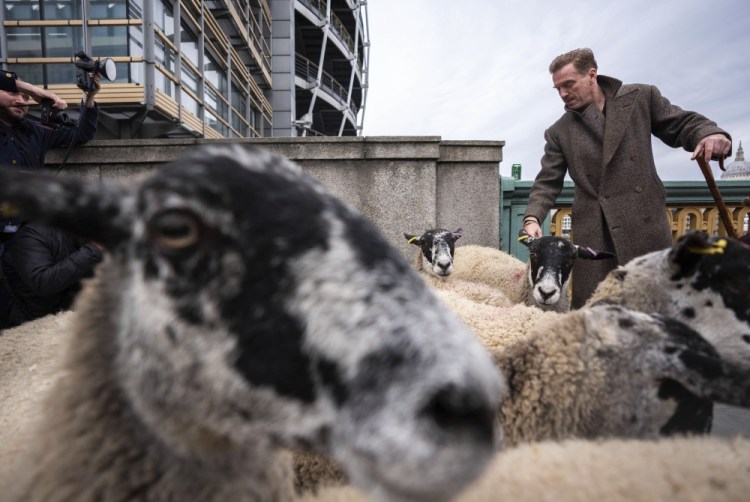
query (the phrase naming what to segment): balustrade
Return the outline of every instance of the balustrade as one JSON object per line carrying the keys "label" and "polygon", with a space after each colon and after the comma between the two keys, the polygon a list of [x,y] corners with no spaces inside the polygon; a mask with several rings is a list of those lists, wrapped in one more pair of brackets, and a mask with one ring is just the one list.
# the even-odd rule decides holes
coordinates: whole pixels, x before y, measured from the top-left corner
{"label": "balustrade", "polygon": [[[666,208],[666,212],[672,232],[673,240],[690,231],[703,231],[713,235],[726,236],[727,232],[721,221],[717,207],[705,205],[695,205],[675,206],[671,205]],[[549,231],[551,235],[571,237],[572,220],[571,207],[556,207],[551,213]],[[750,208],[739,205],[726,205],[734,228],[738,235],[742,235],[748,232],[750,215]]]}

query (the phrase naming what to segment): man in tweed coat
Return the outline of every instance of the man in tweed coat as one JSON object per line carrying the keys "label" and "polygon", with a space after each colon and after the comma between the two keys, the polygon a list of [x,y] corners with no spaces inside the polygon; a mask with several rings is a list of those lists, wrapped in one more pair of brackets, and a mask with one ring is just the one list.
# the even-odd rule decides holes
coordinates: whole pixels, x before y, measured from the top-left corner
{"label": "man in tweed coat", "polygon": [[540,171],[535,180],[524,216],[524,229],[533,236],[542,236],[540,225],[547,216],[563,186],[565,175],[568,171],[576,187],[572,211],[573,239],[577,244],[615,253],[616,260],[578,260],[574,266],[572,308],[581,307],[610,270],[640,255],[670,246],[672,242],[666,211],[666,191],[656,172],[651,143],[652,134],[671,147],[680,147],[692,152],[691,161],[701,155],[707,160],[731,155],[731,136],[706,117],[671,104],[654,85],[623,84],[620,80],[597,74],[598,67],[591,49],[578,49],[556,57],[549,67],[554,86],[565,103],[565,113],[545,133],[546,144]]}

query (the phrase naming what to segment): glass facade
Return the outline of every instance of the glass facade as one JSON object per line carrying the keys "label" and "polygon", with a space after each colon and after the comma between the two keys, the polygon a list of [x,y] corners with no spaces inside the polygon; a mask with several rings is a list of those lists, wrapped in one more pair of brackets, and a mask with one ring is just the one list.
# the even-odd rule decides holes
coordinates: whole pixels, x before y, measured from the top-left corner
{"label": "glass facade", "polygon": [[[201,2],[180,4],[181,20],[175,20],[175,3],[171,0],[153,0],[147,4],[142,0],[1,0],[4,16],[3,36],[5,40],[4,66],[19,73],[22,78],[37,85],[52,86],[53,92],[79,97],[81,91],[76,89],[75,53],[83,51],[94,59],[113,58],[118,75],[114,83],[103,81],[103,87],[97,98],[104,114],[108,112],[108,104],[115,105],[125,121],[143,108],[158,111],[167,125],[151,131],[175,130],[170,124],[183,123],[190,132],[208,137],[235,137],[263,135],[271,130],[272,111],[265,93],[270,92],[270,50],[264,51],[262,61],[254,61],[249,44],[240,57],[241,46],[227,44],[227,38],[252,40],[255,46],[267,46],[270,39],[270,7],[267,0],[244,0],[230,2],[239,17],[222,16],[214,19],[212,11]],[[153,27],[151,34],[144,31],[143,10],[145,5],[152,9]],[[249,127],[252,114],[260,116],[257,128]],[[269,75],[249,85],[254,73]],[[205,124],[203,131],[196,131],[196,124]],[[237,66],[230,72],[230,61]],[[88,20],[84,23],[84,13],[88,13]],[[152,52],[153,60],[145,60]],[[252,110],[250,102],[259,108]]]}
{"label": "glass facade", "polygon": [[[298,90],[295,97],[295,75],[283,71],[283,77],[273,73],[271,66],[271,0],[230,0],[223,2],[166,0],[0,0],[4,14],[0,57],[5,67],[18,72],[21,77],[37,85],[47,86],[68,101],[81,99],[76,84],[75,54],[81,50],[94,59],[113,58],[118,76],[114,82],[103,81],[97,99],[105,116],[111,110],[110,119],[121,123],[119,133],[116,127],[101,128],[96,138],[107,139],[104,135],[142,137],[188,134],[209,137],[238,137],[294,133],[292,122],[312,104],[308,96]],[[309,115],[332,126],[331,135],[340,129],[347,135],[357,132],[354,121],[362,101],[361,62],[354,66],[350,62],[352,55],[363,61],[361,7],[352,8],[342,0],[331,0],[334,29],[331,36],[347,42],[357,33],[360,41],[356,49],[350,42],[344,55],[332,49],[335,45],[328,42],[321,86],[325,94]],[[316,35],[300,35],[294,45],[291,34],[313,33],[306,25],[295,31],[293,22],[301,20],[297,17],[283,33],[289,33],[290,51],[281,57],[294,58],[304,51],[315,61],[319,61],[321,42]],[[281,127],[273,123],[272,92],[275,102],[284,102],[276,116],[287,124]],[[272,78],[281,79],[278,88],[289,93],[279,100],[279,91],[272,91]],[[355,66],[358,73],[350,79]],[[342,113],[349,118],[341,122]],[[147,25],[144,17],[154,22]]]}

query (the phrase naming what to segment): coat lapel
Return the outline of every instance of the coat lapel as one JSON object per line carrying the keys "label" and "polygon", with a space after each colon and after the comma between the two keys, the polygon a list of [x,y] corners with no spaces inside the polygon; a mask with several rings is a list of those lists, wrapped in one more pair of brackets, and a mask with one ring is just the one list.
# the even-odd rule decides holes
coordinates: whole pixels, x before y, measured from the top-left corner
{"label": "coat lapel", "polygon": [[603,147],[603,168],[606,168],[612,159],[620,143],[625,132],[630,125],[630,118],[633,108],[633,104],[636,94],[635,90],[631,89],[622,93],[618,92],[613,98],[608,98],[609,101],[606,106],[606,112]]}

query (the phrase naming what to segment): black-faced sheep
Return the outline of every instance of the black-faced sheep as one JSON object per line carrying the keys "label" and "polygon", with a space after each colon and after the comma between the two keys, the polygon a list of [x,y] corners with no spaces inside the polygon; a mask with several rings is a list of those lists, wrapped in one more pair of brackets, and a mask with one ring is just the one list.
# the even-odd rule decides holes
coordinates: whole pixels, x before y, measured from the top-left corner
{"label": "black-faced sheep", "polygon": [[513,304],[505,293],[494,287],[473,281],[466,281],[451,277],[453,267],[454,243],[462,236],[462,230],[449,231],[441,229],[434,229],[426,232],[418,237],[407,233],[403,233],[408,243],[420,247],[415,266],[428,286],[434,289],[454,291],[475,301],[496,306],[509,306]]}
{"label": "black-faced sheep", "polygon": [[[586,247],[574,245],[566,238],[551,236],[536,238],[523,234],[518,240],[529,248],[529,259],[526,263],[498,249],[485,246],[471,245],[456,247],[455,243],[462,235],[461,229],[450,232],[441,228],[425,231],[422,235],[404,234],[408,242],[419,247],[420,252],[417,258],[417,269],[424,271],[426,276],[432,275],[449,283],[453,281],[462,286],[446,284],[443,288],[461,288],[461,292],[478,301],[483,297],[492,296],[485,290],[488,285],[491,291],[501,291],[511,304],[520,303],[539,307],[544,310],[564,312],[569,310],[568,288],[572,269],[576,259],[611,259],[613,255],[607,252],[599,252]],[[501,301],[483,302],[503,306]],[[438,282],[433,278],[429,283],[434,286]],[[481,284],[473,288],[479,292],[472,291],[471,284]]]}
{"label": "black-faced sheep", "polygon": [[400,255],[363,219],[284,159],[261,150],[225,145],[196,148],[185,159],[161,168],[145,182],[126,186],[0,170],[0,199],[4,208],[19,208],[24,216],[104,244],[109,253],[77,303],[65,366],[68,371],[51,393],[34,432],[34,443],[10,476],[10,486],[0,486],[4,500],[281,500],[292,496],[290,465],[282,447],[307,449],[328,454],[344,466],[353,484],[382,499],[434,500],[450,498],[482,470],[497,445],[493,421],[503,382],[486,352],[464,325],[442,307]]}

